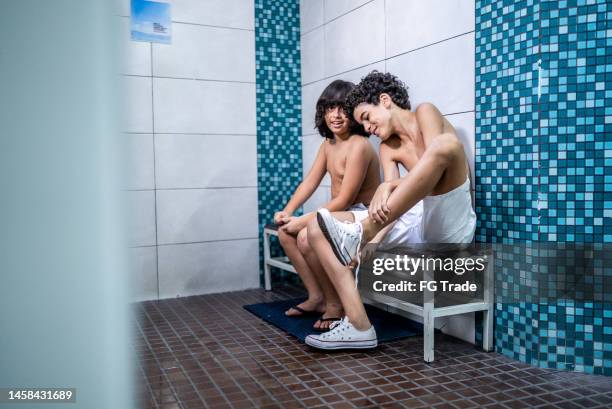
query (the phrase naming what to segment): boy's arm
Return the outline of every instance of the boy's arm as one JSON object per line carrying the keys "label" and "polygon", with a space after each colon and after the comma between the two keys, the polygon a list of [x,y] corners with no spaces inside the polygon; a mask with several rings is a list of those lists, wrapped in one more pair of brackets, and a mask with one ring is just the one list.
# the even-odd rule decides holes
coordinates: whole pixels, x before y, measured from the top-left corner
{"label": "boy's arm", "polygon": [[429,143],[444,132],[444,118],[438,109],[432,103],[421,103],[415,112],[417,121],[427,147],[431,145]]}
{"label": "boy's arm", "polygon": [[400,174],[398,164],[393,160],[392,153],[392,149],[385,144],[383,142],[380,146],[380,157],[381,165],[383,170],[384,182],[389,182],[396,179],[400,179]]}
{"label": "boy's arm", "polygon": [[338,211],[342,211],[352,205],[360,190],[365,178],[369,164],[368,155],[369,141],[364,139],[353,145],[346,159],[346,167],[339,194],[324,206],[331,212]]}
{"label": "boy's arm", "polygon": [[[421,103],[415,112],[417,121],[421,132],[427,146],[431,146],[431,141],[434,140],[444,132],[444,118],[438,109],[432,103]],[[388,181],[385,176],[385,182],[389,182],[391,190],[395,189],[401,181],[399,177],[396,179]],[[382,150],[381,152],[381,158],[382,156]]]}
{"label": "boy's arm", "polygon": [[319,185],[326,172],[326,159],[324,141],[320,146],[316,157],[310,170],[307,175],[297,188],[289,201],[283,211],[287,213],[290,216],[310,197]]}

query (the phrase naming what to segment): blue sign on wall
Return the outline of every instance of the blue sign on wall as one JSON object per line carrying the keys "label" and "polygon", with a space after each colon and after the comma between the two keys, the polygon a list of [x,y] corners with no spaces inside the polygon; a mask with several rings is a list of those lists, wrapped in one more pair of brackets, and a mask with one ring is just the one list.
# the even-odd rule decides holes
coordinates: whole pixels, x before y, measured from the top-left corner
{"label": "blue sign on wall", "polygon": [[131,0],[131,37],[133,41],[154,42],[167,44],[171,44],[171,15],[170,11],[171,5],[167,2],[148,0]]}

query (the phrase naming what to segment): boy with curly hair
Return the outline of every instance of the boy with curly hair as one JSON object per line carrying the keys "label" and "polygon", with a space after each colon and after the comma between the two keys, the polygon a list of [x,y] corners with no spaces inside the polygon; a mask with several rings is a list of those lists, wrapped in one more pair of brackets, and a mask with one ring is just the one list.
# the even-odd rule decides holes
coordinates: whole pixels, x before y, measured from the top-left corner
{"label": "boy with curly hair", "polygon": [[[470,243],[474,236],[476,219],[471,200],[468,164],[463,148],[454,128],[432,103],[422,103],[412,112],[406,86],[392,74],[373,71],[365,77],[347,97],[345,110],[370,133],[381,139],[380,156],[383,167],[398,163],[410,170],[407,176],[383,182],[378,188],[367,211],[330,213],[327,209],[319,209],[316,219],[308,224],[308,239],[340,297],[346,315],[343,320],[334,323],[332,330],[320,335],[309,335],[306,339],[307,344],[321,349],[370,348],[377,346],[376,333],[367,316],[350,268],[364,245],[375,238],[410,209],[422,200],[423,211],[420,232],[421,241],[425,243]],[[387,235],[392,234],[398,223],[394,223]]]}

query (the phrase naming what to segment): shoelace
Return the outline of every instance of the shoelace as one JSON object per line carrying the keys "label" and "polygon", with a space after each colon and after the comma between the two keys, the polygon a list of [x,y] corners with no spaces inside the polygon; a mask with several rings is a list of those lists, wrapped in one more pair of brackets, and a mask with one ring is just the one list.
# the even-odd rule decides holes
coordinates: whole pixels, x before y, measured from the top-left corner
{"label": "shoelace", "polygon": [[[360,248],[359,249],[358,247],[356,254],[357,260],[357,264],[355,268],[355,287],[357,290],[358,286],[358,277],[360,266]],[[361,237],[363,233],[362,227],[360,231],[361,235],[353,235],[356,237],[359,244],[357,245],[360,247],[361,243]],[[341,243],[341,247],[343,248],[345,247],[345,243],[346,237],[350,235],[351,234],[345,234],[342,239]],[[345,222],[343,223],[349,224],[353,224],[345,220]]]}

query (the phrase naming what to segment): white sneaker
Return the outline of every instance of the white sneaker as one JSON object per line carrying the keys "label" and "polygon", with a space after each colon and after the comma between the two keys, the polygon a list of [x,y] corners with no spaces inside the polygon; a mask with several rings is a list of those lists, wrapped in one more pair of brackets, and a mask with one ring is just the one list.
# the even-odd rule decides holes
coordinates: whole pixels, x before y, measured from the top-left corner
{"label": "white sneaker", "polygon": [[320,334],[308,335],[305,340],[306,344],[313,347],[326,350],[345,349],[364,349],[375,348],[377,345],[377,336],[373,326],[364,331],[359,331],[350,323],[347,316],[341,321],[335,321],[330,327],[330,331]]}
{"label": "white sneaker", "polygon": [[330,244],[336,256],[343,265],[348,265],[352,260],[357,258],[360,248],[363,230],[361,223],[341,222],[332,216],[328,209],[322,208],[317,211],[317,219],[319,226],[327,240]]}

